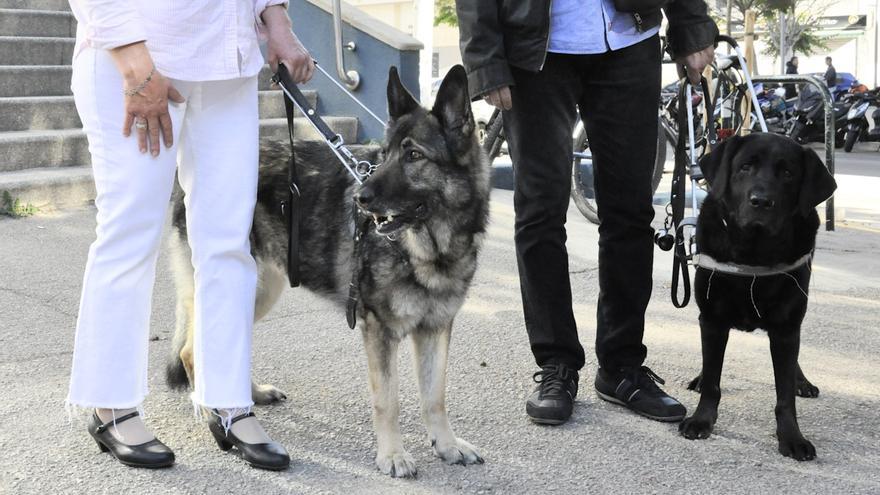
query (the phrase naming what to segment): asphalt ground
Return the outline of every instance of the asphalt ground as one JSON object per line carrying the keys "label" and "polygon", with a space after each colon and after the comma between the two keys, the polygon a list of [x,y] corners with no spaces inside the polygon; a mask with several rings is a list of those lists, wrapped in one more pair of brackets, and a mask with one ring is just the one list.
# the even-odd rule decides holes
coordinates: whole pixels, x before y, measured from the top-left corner
{"label": "asphalt ground", "polygon": [[[164,252],[160,260],[155,289],[150,354],[150,395],[145,404],[148,425],[176,452],[178,463],[169,470],[153,471],[123,467],[98,449],[77,417],[70,421],[64,407],[82,273],[94,229],[94,208],[42,214],[24,219],[0,219],[0,433],[0,493],[149,493],[382,493],[880,493],[880,368],[877,363],[880,344],[880,202],[877,177],[840,174],[838,203],[861,216],[839,222],[835,232],[819,231],[809,310],[802,331],[800,362],[807,376],[822,390],[818,399],[798,399],[799,424],[818,451],[817,461],[800,463],[776,453],[773,375],[765,334],[732,332],[722,382],[723,394],[716,432],[709,440],[691,441],[678,436],[676,425],[653,422],[598,399],[591,386],[597,366],[593,351],[597,289],[597,230],[572,207],[568,224],[574,308],[587,357],[573,418],[561,427],[532,425],[524,413],[535,369],[523,324],[512,239],[513,223],[512,193],[494,190],[491,223],[474,284],[454,328],[449,369],[448,404],[452,425],[458,435],[479,447],[487,461],[483,466],[449,466],[433,457],[420,416],[408,345],[401,356],[401,426],[405,444],[420,466],[415,480],[394,480],[376,472],[365,359],[358,333],[347,329],[342,311],[302,290],[287,290],[270,315],[255,328],[253,373],[287,392],[286,402],[256,409],[270,433],[289,449],[294,462],[288,472],[272,473],[250,468],[234,455],[218,451],[205,426],[195,420],[187,395],[169,391],[161,377],[174,325],[173,285]],[[701,369],[696,305],[679,310],[670,303],[671,256],[656,250],[654,292],[647,314],[648,365],[666,380],[666,389],[693,410],[699,397],[684,387]]]}

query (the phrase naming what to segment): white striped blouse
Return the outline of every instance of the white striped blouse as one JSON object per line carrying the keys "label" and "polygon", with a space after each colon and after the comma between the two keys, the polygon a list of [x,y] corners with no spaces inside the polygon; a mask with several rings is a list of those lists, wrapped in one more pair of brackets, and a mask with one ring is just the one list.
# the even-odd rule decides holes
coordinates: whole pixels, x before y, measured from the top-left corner
{"label": "white striped blouse", "polygon": [[157,68],[166,77],[191,81],[220,80],[252,76],[258,73],[264,62],[259,46],[263,25],[260,15],[269,5],[288,5],[285,0],[69,0],[74,15],[78,22],[74,59],[84,48],[109,49],[144,40]]}

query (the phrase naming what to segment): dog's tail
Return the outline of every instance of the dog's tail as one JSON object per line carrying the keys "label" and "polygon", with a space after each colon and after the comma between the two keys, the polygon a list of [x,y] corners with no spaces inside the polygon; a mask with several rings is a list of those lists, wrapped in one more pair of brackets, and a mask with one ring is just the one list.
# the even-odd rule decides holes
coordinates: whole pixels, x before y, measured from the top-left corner
{"label": "dog's tail", "polygon": [[166,382],[171,389],[182,390],[187,389],[190,385],[189,378],[181,356],[181,352],[186,344],[189,332],[193,332],[194,272],[191,262],[191,253],[187,240],[185,218],[185,211],[181,194],[175,194],[173,199],[172,230],[169,240],[169,257],[176,290],[176,327],[172,342],[171,354],[166,365]]}
{"label": "dog's tail", "polygon": [[189,386],[189,379],[182,361],[179,355],[180,350],[182,346],[181,344],[180,348],[175,347],[176,352],[173,350],[169,360],[166,366],[165,374],[167,383],[170,388],[176,390],[186,390]]}

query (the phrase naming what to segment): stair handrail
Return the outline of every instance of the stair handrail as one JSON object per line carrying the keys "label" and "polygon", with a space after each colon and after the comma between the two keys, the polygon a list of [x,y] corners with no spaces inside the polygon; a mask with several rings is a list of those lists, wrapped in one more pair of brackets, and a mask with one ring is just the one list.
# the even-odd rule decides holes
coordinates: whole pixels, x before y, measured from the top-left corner
{"label": "stair handrail", "polygon": [[[358,72],[354,70],[346,71],[344,66],[342,33],[342,21],[341,0],[332,0],[332,10],[334,30],[335,52],[335,63],[338,76],[348,89],[353,91],[357,89],[360,83],[360,76]],[[356,48],[353,42],[349,42],[345,47],[352,51]]]}

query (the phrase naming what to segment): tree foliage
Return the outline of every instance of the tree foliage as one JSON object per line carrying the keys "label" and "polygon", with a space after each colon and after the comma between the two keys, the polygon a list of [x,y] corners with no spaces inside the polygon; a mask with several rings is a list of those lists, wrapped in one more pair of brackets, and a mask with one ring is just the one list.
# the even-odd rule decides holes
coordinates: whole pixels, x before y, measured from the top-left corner
{"label": "tree foliage", "polygon": [[780,11],[772,11],[765,15],[764,19],[768,33],[764,53],[778,59],[780,57],[787,59],[793,54],[810,55],[826,48],[825,40],[817,34],[820,18],[825,12],[829,6],[827,0],[795,0],[793,9],[788,11],[785,16],[785,29],[784,50],[780,54]]}
{"label": "tree foliage", "polygon": [[[776,58],[780,57],[779,40],[780,13],[785,13],[786,25],[785,47],[783,57],[787,58],[794,53],[809,55],[826,47],[824,40],[817,35],[819,20],[828,8],[830,0],[720,0],[711,4],[710,14],[723,26],[729,22],[740,25],[744,20],[746,10],[751,10],[755,12],[757,20],[757,27],[767,34],[761,38],[767,45],[763,52]],[[731,17],[727,19],[728,1],[731,8]]]}
{"label": "tree foliage", "polygon": [[455,6],[455,0],[435,0],[435,10],[434,25],[437,26],[445,24],[454,27],[458,25],[458,21]]}

